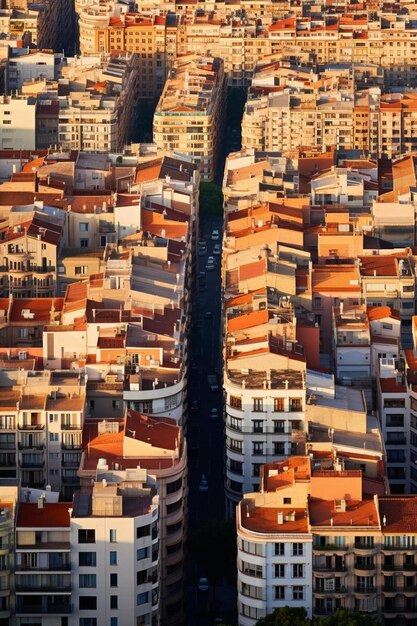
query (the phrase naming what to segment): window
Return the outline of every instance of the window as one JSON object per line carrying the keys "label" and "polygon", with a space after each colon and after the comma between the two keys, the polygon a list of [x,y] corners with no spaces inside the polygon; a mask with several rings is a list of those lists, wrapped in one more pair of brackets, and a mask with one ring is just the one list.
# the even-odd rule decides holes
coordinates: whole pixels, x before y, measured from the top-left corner
{"label": "window", "polygon": [[291,504],[292,500],[291,501],[291,497],[284,497],[283,502],[285,504]]}
{"label": "window", "polygon": [[110,565],[117,565],[117,552],[115,551],[110,551],[109,556],[109,561]]}
{"label": "window", "polygon": [[89,224],[87,223],[80,223],[79,226],[79,231],[82,232],[88,232],[89,226]]}
{"label": "window", "polygon": [[293,564],[292,568],[293,570],[293,578],[302,578],[304,574],[303,569],[303,564]]}
{"label": "window", "polygon": [[291,399],[290,400],[290,411],[301,411],[302,409],[302,402],[300,398],[293,398]]}
{"label": "window", "polygon": [[252,476],[255,477],[259,477],[261,464],[255,463],[256,464],[252,464]]}
{"label": "window", "polygon": [[118,607],[118,596],[116,595],[111,595],[110,598],[110,608],[113,609],[117,609]]}
{"label": "window", "polygon": [[79,529],[78,532],[78,542],[79,544],[90,543],[95,543],[95,530],[93,529]]}
{"label": "window", "polygon": [[303,556],[303,543],[293,543],[292,546],[292,555],[295,556]]}
{"label": "window", "polygon": [[275,556],[284,556],[285,552],[285,544],[283,543],[275,543]]}
{"label": "window", "polygon": [[274,420],[273,425],[274,423],[274,433],[284,433],[285,431],[285,421],[283,420]]}
{"label": "window", "polygon": [[275,600],[285,600],[285,586],[275,586]]}
{"label": "window", "polygon": [[180,489],[181,489],[182,485],[182,478],[179,478],[179,479],[171,483],[167,484],[166,489],[167,496],[168,495],[174,493]]}
{"label": "window", "polygon": [[114,400],[113,399],[112,404],[113,409],[119,409],[120,407],[120,400]]}
{"label": "window", "polygon": [[87,239],[80,239],[80,247],[83,248],[88,248],[89,242],[89,240]]}
{"label": "window", "polygon": [[254,398],[253,401],[253,411],[256,412],[262,412],[263,410],[263,399],[261,398]]}
{"label": "window", "polygon": [[75,275],[84,275],[88,273],[88,267],[86,266],[76,266],[75,269]]}
{"label": "window", "polygon": [[263,420],[254,420],[253,423],[253,432],[256,433],[262,433],[263,431]]}
{"label": "window", "polygon": [[79,577],[79,587],[82,588],[96,588],[96,575],[94,574],[80,574]]}
{"label": "window", "polygon": [[97,619],[93,617],[83,617],[79,619],[79,626],[97,626]]}
{"label": "window", "polygon": [[110,620],[110,626],[118,626],[118,617],[111,617]]}
{"label": "window", "polygon": [[285,577],[285,564],[275,564],[275,577]]}
{"label": "window", "polygon": [[118,585],[118,574],[116,573],[111,573],[110,576],[110,586],[113,587],[117,587]]}
{"label": "window", "polygon": [[79,609],[82,610],[97,610],[97,597],[95,596],[80,596],[79,599]]}
{"label": "window", "polygon": [[234,396],[230,396],[229,401],[230,406],[233,408],[239,409],[239,411],[242,407],[242,398],[240,397]]}
{"label": "window", "polygon": [[166,511],[167,515],[171,514],[175,512],[181,508],[183,503],[182,499],[179,500],[171,504],[166,505]]}
{"label": "window", "polygon": [[253,442],[253,455],[263,455],[263,442]]}
{"label": "window", "polygon": [[95,567],[96,565],[96,552],[80,552],[79,555],[79,566],[90,566]]}
{"label": "window", "polygon": [[18,329],[18,337],[21,338],[28,338],[29,334],[29,329],[24,327]]}
{"label": "window", "polygon": [[273,442],[274,450],[274,455],[284,455],[285,453],[285,442]]}
{"label": "window", "polygon": [[58,433],[49,433],[49,441],[51,442],[55,442],[59,441],[59,437]]}
{"label": "window", "polygon": [[322,305],[322,302],[321,297],[314,297],[314,309],[320,309]]}
{"label": "window", "polygon": [[117,533],[116,529],[110,529],[109,532],[109,539],[110,543],[114,543],[117,542]]}
{"label": "window", "polygon": [[146,592],[137,595],[137,605],[139,606],[143,604],[146,604],[149,600],[149,594],[150,593]]}
{"label": "window", "polygon": [[138,540],[140,538],[142,538],[150,535],[151,531],[151,529],[150,525],[148,525],[144,526],[138,527],[136,532]]}
{"label": "window", "polygon": [[304,590],[303,586],[293,586],[293,600],[303,600],[304,598]]}
{"label": "window", "polygon": [[143,548],[137,549],[137,560],[141,560],[149,557],[149,548],[147,547],[145,548]]}

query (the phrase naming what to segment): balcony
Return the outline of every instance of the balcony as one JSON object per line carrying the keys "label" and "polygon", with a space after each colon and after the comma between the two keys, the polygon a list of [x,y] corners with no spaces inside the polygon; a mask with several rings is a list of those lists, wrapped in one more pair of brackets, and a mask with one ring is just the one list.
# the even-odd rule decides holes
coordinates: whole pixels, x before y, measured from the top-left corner
{"label": "balcony", "polygon": [[62,442],[61,444],[61,448],[62,450],[77,451],[82,449],[81,442],[76,444],[72,443],[68,443]]}
{"label": "balcony", "polygon": [[[17,563],[15,569],[16,573],[28,573],[33,572],[37,573],[64,572],[71,572],[71,563],[54,563],[49,560],[49,565],[43,566],[31,566],[26,563]],[[42,548],[44,544],[37,544],[37,549]],[[28,548],[25,546],[21,546],[21,549]]]}
{"label": "balcony", "polygon": [[377,589],[376,587],[369,586],[356,586],[354,590],[356,594],[364,594],[369,595],[367,594],[372,594],[376,593]]}
{"label": "balcony", "polygon": [[[44,443],[32,442],[19,442],[18,445],[18,449],[21,450],[34,450],[41,451],[45,449],[45,445]],[[1,445],[0,443],[0,447],[1,449]]]}
{"label": "balcony", "polygon": [[78,459],[74,460],[68,460],[62,461],[62,467],[67,468],[77,468],[77,470],[80,464],[81,456],[81,454]]}
{"label": "balcony", "polygon": [[82,430],[82,425],[77,423],[65,423],[61,424],[61,430],[71,431],[76,430]]}
{"label": "balcony", "polygon": [[62,481],[64,484],[79,485],[79,478],[77,475],[71,476],[62,475]]}
{"label": "balcony", "polygon": [[405,436],[401,436],[403,437],[391,438],[385,440],[385,445],[389,446],[392,445],[404,445],[408,442],[407,441]]}
{"label": "balcony", "polygon": [[40,423],[35,423],[29,424],[25,423],[27,424],[18,424],[18,430],[26,431],[35,430],[35,431],[44,430],[45,426],[44,424]]}
{"label": "balcony", "polygon": [[359,552],[362,551],[366,553],[367,554],[376,554],[377,550],[376,546],[373,544],[368,544],[360,542],[355,542],[354,547],[355,552]]}
{"label": "balcony", "polygon": [[319,595],[323,595],[332,597],[332,596],[336,594],[340,594],[342,595],[348,593],[348,587],[338,586],[333,589],[329,589],[317,588],[314,590],[314,594]]}
{"label": "balcony", "polygon": [[316,573],[331,573],[335,572],[340,573],[346,573],[348,568],[344,565],[313,565],[313,572]]}
{"label": "balcony", "polygon": [[26,615],[31,614],[35,615],[46,614],[60,615],[58,614],[69,615],[72,611],[72,605],[68,602],[58,602],[60,603],[47,602],[47,597],[40,597],[41,602],[18,602],[24,599],[22,597],[18,599],[16,610],[16,615]]}
{"label": "balcony", "polygon": [[383,563],[381,566],[382,571],[417,571],[417,564],[397,564]]}
{"label": "balcony", "polygon": [[28,461],[23,460],[19,461],[19,467],[30,470],[35,470],[44,468],[46,462],[42,460],[38,462],[37,461],[33,461],[29,462],[29,461]]}
{"label": "balcony", "polygon": [[376,563],[370,563],[366,564],[362,563],[355,563],[354,566],[354,570],[355,570],[359,571],[359,575],[362,575],[367,572],[371,573],[375,571],[376,567]]}
{"label": "balcony", "polygon": [[16,582],[16,592],[24,592],[43,593],[41,594],[50,593],[71,593],[72,589],[71,585],[52,585],[48,584],[46,588],[44,585],[38,583],[30,584],[21,584],[19,581],[19,577],[17,577]]}
{"label": "balcony", "polygon": [[411,552],[417,550],[417,545],[410,546],[400,545],[386,545],[384,544],[381,549],[385,552],[396,551],[396,552],[400,551],[405,552]]}
{"label": "balcony", "polygon": [[327,552],[331,551],[332,552],[345,552],[348,550],[348,546],[346,545],[330,544],[331,543],[324,545],[314,544],[313,546],[313,550],[319,552],[323,552],[323,551]]}

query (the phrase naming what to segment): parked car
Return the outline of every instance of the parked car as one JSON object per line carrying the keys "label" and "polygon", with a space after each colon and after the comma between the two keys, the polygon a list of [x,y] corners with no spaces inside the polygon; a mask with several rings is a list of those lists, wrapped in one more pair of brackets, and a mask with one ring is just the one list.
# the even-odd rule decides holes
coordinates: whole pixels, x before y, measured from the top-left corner
{"label": "parked car", "polygon": [[199,256],[205,256],[207,252],[207,247],[205,246],[199,246]]}
{"label": "parked car", "polygon": [[209,586],[208,579],[205,577],[200,577],[199,581],[198,582],[198,590],[202,592],[207,592],[209,588]]}
{"label": "parked car", "polygon": [[217,408],[212,408],[210,411],[210,419],[217,420],[219,416],[219,413]]}
{"label": "parked car", "polygon": [[220,238],[220,234],[218,229],[215,229],[212,231],[211,238],[214,241],[218,241]]}
{"label": "parked car", "polygon": [[208,319],[213,319],[213,315],[211,311],[207,311],[205,314],[205,318]]}
{"label": "parked car", "polygon": [[205,266],[206,271],[214,270],[215,266],[214,256],[209,256],[207,260],[206,268]]}
{"label": "parked car", "polygon": [[208,490],[208,483],[206,478],[204,474],[202,474],[199,486],[199,491],[202,492],[207,492]]}
{"label": "parked car", "polygon": [[191,409],[191,412],[197,412],[199,408],[199,404],[198,400],[193,400],[195,401],[192,401],[190,409]]}
{"label": "parked car", "polygon": [[220,244],[215,244],[213,247],[213,254],[216,255],[221,255],[222,249]]}

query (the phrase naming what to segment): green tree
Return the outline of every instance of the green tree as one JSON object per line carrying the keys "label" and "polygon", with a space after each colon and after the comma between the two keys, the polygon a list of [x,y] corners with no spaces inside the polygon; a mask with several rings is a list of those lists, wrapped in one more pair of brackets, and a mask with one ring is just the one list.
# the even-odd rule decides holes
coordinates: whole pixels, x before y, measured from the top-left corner
{"label": "green tree", "polygon": [[332,615],[320,618],[313,618],[313,626],[380,626],[380,621],[368,614],[350,611],[344,608],[340,608]]}
{"label": "green tree", "polygon": [[199,203],[200,209],[200,215],[221,215],[223,210],[223,195],[219,186],[211,182],[202,182],[200,185]]}
{"label": "green tree", "polygon": [[273,613],[268,615],[257,622],[256,626],[305,626],[311,623],[307,616],[306,610],[302,607],[296,608],[291,608],[285,605],[284,607],[275,609]]}

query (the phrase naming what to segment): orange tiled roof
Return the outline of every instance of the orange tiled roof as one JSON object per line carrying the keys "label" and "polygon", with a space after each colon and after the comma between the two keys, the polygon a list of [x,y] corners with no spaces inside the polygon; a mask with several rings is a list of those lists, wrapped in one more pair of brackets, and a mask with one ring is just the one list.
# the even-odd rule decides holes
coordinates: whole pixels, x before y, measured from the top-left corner
{"label": "orange tiled roof", "polygon": [[379,510],[383,533],[417,533],[417,496],[400,496],[392,495],[379,498]]}
{"label": "orange tiled roof", "polygon": [[56,503],[45,503],[43,508],[38,508],[37,503],[19,503],[17,519],[16,524],[17,528],[33,528],[37,529],[48,528],[70,528],[70,517],[69,510],[73,504],[64,502]]}

